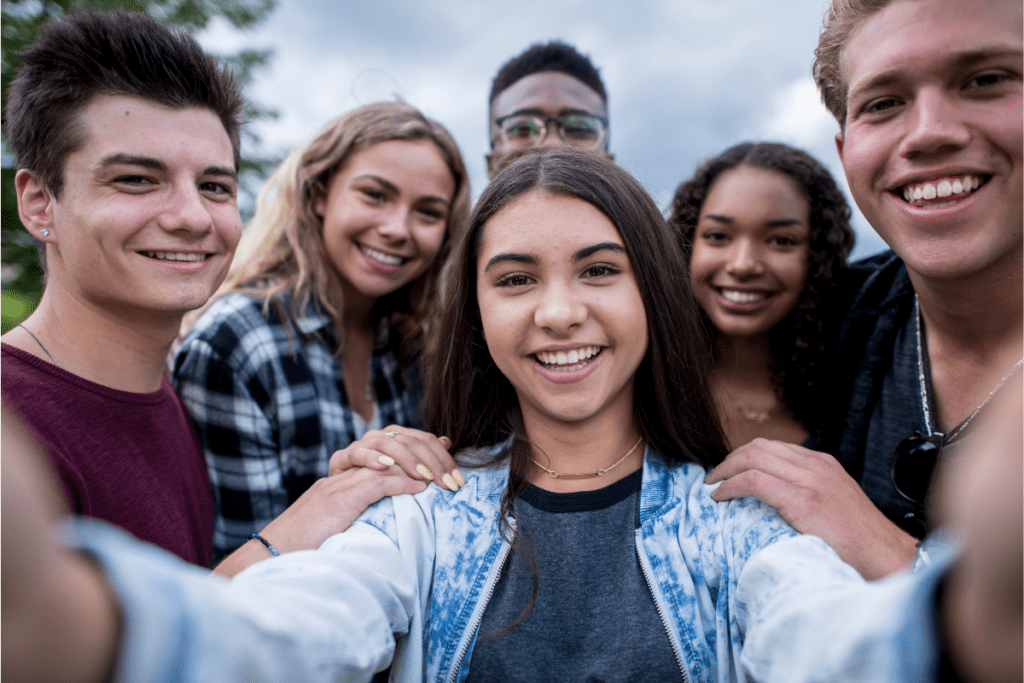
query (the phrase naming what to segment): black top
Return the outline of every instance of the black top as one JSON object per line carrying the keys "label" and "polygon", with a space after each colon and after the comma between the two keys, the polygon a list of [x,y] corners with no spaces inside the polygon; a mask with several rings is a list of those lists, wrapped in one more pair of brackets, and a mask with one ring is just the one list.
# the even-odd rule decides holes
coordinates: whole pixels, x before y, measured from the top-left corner
{"label": "black top", "polygon": [[570,493],[554,493],[529,485],[514,504],[515,521],[537,565],[537,600],[525,619],[511,628],[507,627],[523,613],[533,592],[534,575],[520,553],[511,553],[484,613],[469,667],[468,681],[568,681],[609,682],[682,680],[681,670],[639,564],[636,543],[642,469],[600,490]]}

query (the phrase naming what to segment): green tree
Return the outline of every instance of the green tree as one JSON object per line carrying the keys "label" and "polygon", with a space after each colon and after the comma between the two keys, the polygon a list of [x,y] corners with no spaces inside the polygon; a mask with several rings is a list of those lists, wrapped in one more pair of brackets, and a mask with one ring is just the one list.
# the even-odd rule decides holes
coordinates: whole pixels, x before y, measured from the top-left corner
{"label": "green tree", "polygon": [[[165,25],[184,28],[190,32],[202,31],[215,17],[222,17],[239,29],[251,28],[265,20],[274,9],[277,0],[38,0],[1,0],[0,5],[0,35],[2,39],[2,90],[6,97],[8,85],[20,67],[21,61],[17,54],[33,41],[41,24],[69,12],[86,9],[110,9],[119,7],[145,12]],[[43,274],[38,262],[35,241],[19,222],[14,187],[15,162],[4,135],[2,143],[2,168],[0,172],[0,198],[2,202],[0,237],[2,245],[2,332],[25,319],[34,309],[43,291]],[[243,130],[243,151],[240,173],[240,202],[244,208],[253,205],[254,190],[278,162],[279,158],[260,155],[260,141],[248,125]],[[255,72],[268,63],[273,54],[272,50],[245,49],[235,54],[217,55],[231,64],[243,89],[251,83]],[[250,121],[277,117],[277,112],[250,100],[245,120]]]}

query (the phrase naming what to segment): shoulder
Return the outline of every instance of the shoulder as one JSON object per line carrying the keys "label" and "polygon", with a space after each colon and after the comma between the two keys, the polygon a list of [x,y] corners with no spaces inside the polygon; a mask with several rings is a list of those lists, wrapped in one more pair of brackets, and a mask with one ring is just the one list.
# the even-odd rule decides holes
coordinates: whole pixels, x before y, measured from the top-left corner
{"label": "shoulder", "polygon": [[253,296],[237,293],[229,293],[216,300],[197,320],[182,343],[182,349],[198,343],[205,343],[220,348],[229,343],[234,343],[248,335],[268,328],[275,323],[263,312],[264,304],[262,300]]}
{"label": "shoulder", "polygon": [[857,310],[873,309],[887,304],[899,297],[912,294],[913,290],[903,262],[892,250],[889,250],[858,261],[851,265],[851,276],[856,285],[857,291],[852,309]]}

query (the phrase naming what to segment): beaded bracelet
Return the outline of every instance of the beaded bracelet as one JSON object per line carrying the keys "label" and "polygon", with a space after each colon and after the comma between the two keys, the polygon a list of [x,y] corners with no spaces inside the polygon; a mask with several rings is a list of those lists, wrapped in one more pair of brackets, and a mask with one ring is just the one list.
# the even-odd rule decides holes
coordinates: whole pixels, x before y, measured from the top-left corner
{"label": "beaded bracelet", "polygon": [[279,551],[268,541],[259,534],[258,533],[254,533],[249,536],[249,540],[255,539],[261,542],[271,553],[275,557],[280,555]]}

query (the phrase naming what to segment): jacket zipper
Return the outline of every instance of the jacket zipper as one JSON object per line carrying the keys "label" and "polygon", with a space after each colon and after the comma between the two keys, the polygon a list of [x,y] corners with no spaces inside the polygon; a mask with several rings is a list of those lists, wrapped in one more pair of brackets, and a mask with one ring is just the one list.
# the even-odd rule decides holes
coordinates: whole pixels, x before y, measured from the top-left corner
{"label": "jacket zipper", "polygon": [[642,545],[640,529],[635,530],[635,541],[637,553],[642,573],[648,588],[652,595],[657,613],[667,633],[672,650],[675,657],[681,673],[683,683],[688,683],[689,679],[682,660],[678,645],[669,627],[664,615],[659,597],[659,593],[655,591],[650,572],[649,561],[642,549]]}
{"label": "jacket zipper", "polygon": [[[487,606],[501,574],[501,570],[511,550],[511,545],[503,540],[503,546],[496,560],[498,569],[486,590],[482,604],[478,608],[478,613],[467,633],[464,644],[460,648],[450,675],[447,679],[447,683],[455,683],[461,664],[475,633],[479,626]],[[512,524],[514,530],[514,520]]]}

